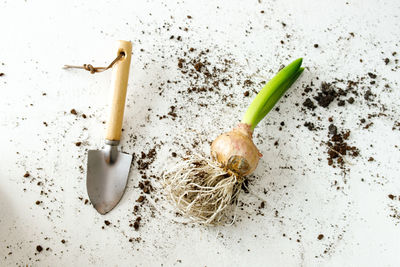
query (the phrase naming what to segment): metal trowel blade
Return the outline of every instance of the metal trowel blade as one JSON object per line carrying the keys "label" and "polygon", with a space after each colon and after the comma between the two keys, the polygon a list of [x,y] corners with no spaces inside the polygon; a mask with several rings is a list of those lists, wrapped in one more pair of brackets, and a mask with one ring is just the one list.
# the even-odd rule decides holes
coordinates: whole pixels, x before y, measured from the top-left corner
{"label": "metal trowel blade", "polygon": [[120,152],[115,149],[113,156],[114,161],[110,162],[110,149],[100,150],[89,150],[88,154],[87,169],[87,190],[90,201],[96,210],[101,214],[105,214],[115,207],[123,196],[127,182],[132,159],[132,155]]}

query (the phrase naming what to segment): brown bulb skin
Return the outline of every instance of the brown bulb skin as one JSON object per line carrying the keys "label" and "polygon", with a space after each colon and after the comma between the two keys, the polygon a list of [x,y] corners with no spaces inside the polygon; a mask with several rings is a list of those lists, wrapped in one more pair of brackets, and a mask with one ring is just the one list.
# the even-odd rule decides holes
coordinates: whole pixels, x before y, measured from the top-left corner
{"label": "brown bulb skin", "polygon": [[261,155],[252,140],[252,132],[250,126],[246,124],[241,123],[231,131],[223,134],[216,138],[211,145],[211,156],[226,168],[241,176],[245,176],[253,173],[257,166]]}

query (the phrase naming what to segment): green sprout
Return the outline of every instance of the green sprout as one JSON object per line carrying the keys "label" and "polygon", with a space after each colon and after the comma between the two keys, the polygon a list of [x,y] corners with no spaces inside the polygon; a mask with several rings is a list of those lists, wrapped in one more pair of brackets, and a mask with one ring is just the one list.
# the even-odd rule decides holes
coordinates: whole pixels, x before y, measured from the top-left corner
{"label": "green sprout", "polygon": [[305,69],[301,67],[302,61],[302,57],[294,61],[290,64],[278,72],[263,88],[257,95],[246,111],[241,122],[250,125],[252,131],[258,124],[269,112],[284,94],[298,78]]}

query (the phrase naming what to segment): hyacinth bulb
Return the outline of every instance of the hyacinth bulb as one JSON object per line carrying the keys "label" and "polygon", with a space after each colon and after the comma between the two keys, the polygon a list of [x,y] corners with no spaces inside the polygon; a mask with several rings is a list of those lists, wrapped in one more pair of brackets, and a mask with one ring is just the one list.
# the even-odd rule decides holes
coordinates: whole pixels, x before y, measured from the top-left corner
{"label": "hyacinth bulb", "polygon": [[249,125],[241,123],[231,131],[221,135],[214,140],[211,146],[211,155],[214,160],[220,163],[222,167],[231,171],[240,176],[245,176],[253,173],[257,166],[260,158],[262,156],[252,140],[252,131]]}

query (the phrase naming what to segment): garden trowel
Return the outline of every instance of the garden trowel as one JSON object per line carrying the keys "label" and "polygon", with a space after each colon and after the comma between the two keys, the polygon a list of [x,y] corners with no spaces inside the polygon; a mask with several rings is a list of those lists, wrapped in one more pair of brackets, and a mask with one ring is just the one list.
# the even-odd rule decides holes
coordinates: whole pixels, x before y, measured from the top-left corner
{"label": "garden trowel", "polygon": [[132,159],[132,155],[117,151],[121,135],[122,125],[130,66],[132,46],[131,42],[127,41],[119,41],[117,55],[119,59],[113,66],[113,73],[111,87],[113,91],[113,96],[110,115],[107,124],[107,129],[104,149],[100,150],[89,150],[88,154],[87,169],[87,191],[91,202],[96,210],[101,214],[105,214],[114,208],[123,196],[127,182]]}

